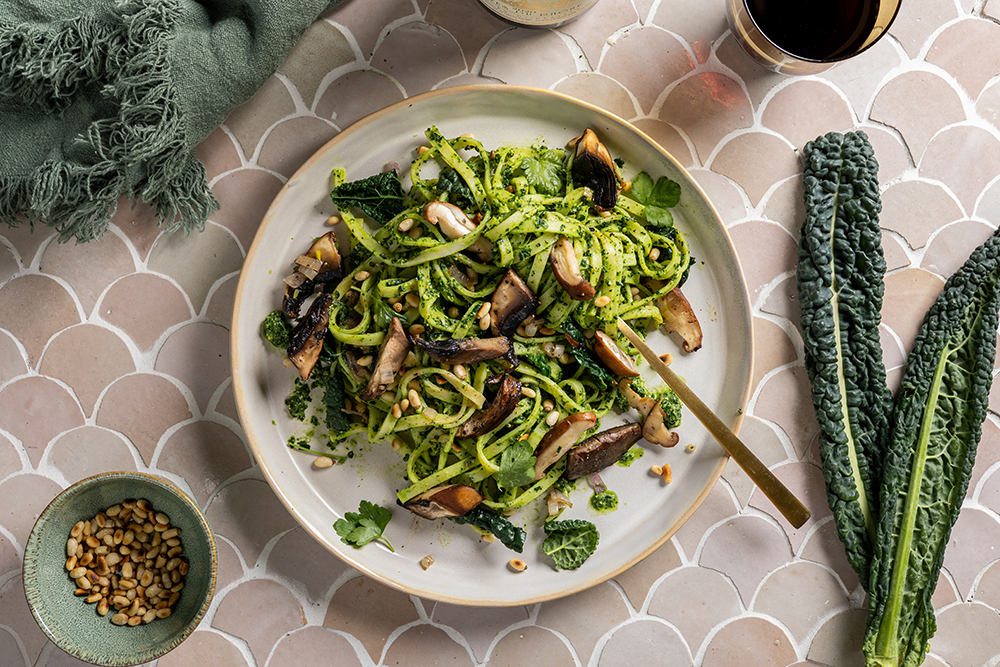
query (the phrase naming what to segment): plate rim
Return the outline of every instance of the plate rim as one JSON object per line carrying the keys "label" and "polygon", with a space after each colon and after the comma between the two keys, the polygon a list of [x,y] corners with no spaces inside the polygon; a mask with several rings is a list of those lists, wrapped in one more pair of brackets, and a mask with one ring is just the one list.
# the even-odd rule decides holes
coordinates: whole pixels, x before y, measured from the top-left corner
{"label": "plate rim", "polygon": [[637,135],[684,175],[715,218],[720,232],[732,256],[742,295],[742,316],[746,322],[748,358],[746,383],[740,390],[737,402],[740,409],[730,425],[733,432],[739,434],[750,399],[754,372],[754,326],[751,301],[742,265],[731,236],[714,204],[701,185],[677,159],[644,131],[617,115],[588,102],[560,92],[531,86],[503,84],[468,84],[436,89],[408,97],[373,112],[355,121],[321,146],[286,180],[264,214],[244,259],[234,299],[230,335],[230,360],[234,400],[243,430],[255,461],[272,491],[299,525],[325,549],[362,574],[393,589],[425,599],[462,606],[495,607],[521,606],[559,599],[591,588],[617,576],[636,565],[662,546],[686,523],[714,489],[730,457],[722,452],[706,486],[669,530],[639,554],[618,567],[575,585],[517,600],[492,600],[439,594],[384,576],[370,567],[335,548],[301,515],[278,484],[273,472],[262,460],[251,422],[246,417],[245,381],[240,363],[241,353],[237,335],[240,328],[240,313],[248,274],[242,270],[261,250],[262,231],[271,223],[274,204],[284,192],[329,151],[346,138],[387,115],[441,97],[479,93],[534,95],[556,99],[582,108]]}

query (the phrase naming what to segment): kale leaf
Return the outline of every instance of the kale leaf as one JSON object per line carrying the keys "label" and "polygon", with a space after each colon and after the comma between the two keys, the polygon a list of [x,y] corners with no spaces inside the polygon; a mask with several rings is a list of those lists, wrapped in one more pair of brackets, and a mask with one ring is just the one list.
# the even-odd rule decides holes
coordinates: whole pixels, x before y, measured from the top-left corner
{"label": "kale leaf", "polygon": [[392,512],[388,509],[374,504],[366,500],[361,500],[358,513],[347,512],[342,519],[337,520],[334,524],[334,528],[344,543],[359,548],[374,540],[380,540],[394,553],[393,547],[383,535],[384,530],[392,517]]}
{"label": "kale leaf", "polygon": [[476,507],[463,515],[449,518],[457,524],[468,524],[489,532],[496,536],[504,546],[518,553],[522,552],[527,532],[522,528],[513,524],[505,517],[480,507]]}
{"label": "kale leaf", "polygon": [[436,187],[439,192],[448,194],[448,201],[462,209],[466,209],[472,207],[475,203],[475,199],[473,194],[467,183],[463,180],[460,174],[454,168],[447,168],[442,170],[438,178]]}
{"label": "kale leaf", "polygon": [[291,417],[300,421],[305,421],[306,417],[306,410],[310,404],[311,388],[310,383],[302,381],[298,376],[294,381],[293,389],[289,396],[284,401],[287,411]]}
{"label": "kale leaf", "polygon": [[574,570],[580,567],[595,551],[599,541],[599,534],[595,525],[588,521],[577,519],[545,522],[544,530],[547,536],[542,544],[542,551],[552,559],[554,569]]}
{"label": "kale leaf", "polygon": [[599,361],[594,353],[589,349],[581,345],[578,347],[570,347],[568,350],[580,365],[592,378],[600,391],[606,391],[615,385],[614,377],[610,371]]}
{"label": "kale leaf", "polygon": [[323,377],[323,399],[326,411],[325,422],[328,429],[338,433],[342,433],[350,429],[350,423],[343,411],[344,405],[344,380],[342,376],[332,370]]}
{"label": "kale leaf", "polygon": [[501,488],[510,489],[528,485],[534,483],[536,457],[533,454],[533,450],[530,444],[524,441],[519,441],[505,448],[501,456],[500,469],[496,476],[497,483]]}
{"label": "kale leaf", "polygon": [[668,209],[676,206],[679,202],[681,191],[679,184],[663,176],[659,177],[655,183],[646,172],[641,172],[633,181],[631,189],[629,193],[631,197],[646,207],[645,214],[647,221],[651,224],[658,226],[673,226],[673,217]]}
{"label": "kale leaf", "polygon": [[345,183],[335,187],[331,193],[332,200],[339,207],[357,207],[381,224],[385,224],[403,210],[404,193],[397,173],[393,169],[356,181]]}

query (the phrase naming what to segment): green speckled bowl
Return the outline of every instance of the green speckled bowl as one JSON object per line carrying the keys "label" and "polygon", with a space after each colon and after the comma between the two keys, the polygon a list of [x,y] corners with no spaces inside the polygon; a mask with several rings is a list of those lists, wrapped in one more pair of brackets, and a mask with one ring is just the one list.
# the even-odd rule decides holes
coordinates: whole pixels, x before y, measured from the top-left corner
{"label": "green speckled bowl", "polygon": [[[210,605],[216,581],[217,555],[212,532],[200,510],[186,494],[169,482],[147,474],[132,472],[108,472],[82,480],[59,494],[40,515],[29,537],[25,550],[23,572],[25,593],[34,618],[51,641],[71,656],[90,663],[109,666],[130,666],[152,661],[176,647],[195,629]],[[169,515],[172,525],[180,528],[183,552],[189,563],[184,589],[170,616],[133,627],[113,625],[110,621],[113,612],[103,617],[97,614],[95,606],[74,595],[75,585],[65,569],[67,540],[74,524],[129,498],[147,498],[155,510]]]}

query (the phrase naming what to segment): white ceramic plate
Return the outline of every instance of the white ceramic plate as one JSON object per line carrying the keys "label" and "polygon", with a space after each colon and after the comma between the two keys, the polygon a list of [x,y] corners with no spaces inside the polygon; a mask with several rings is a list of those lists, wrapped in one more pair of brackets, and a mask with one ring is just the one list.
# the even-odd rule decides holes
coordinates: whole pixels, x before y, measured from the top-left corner
{"label": "white ceramic plate", "polygon": [[[312,456],[288,449],[286,439],[302,432],[302,425],[287,418],[283,402],[291,387],[294,370],[283,366],[281,355],[268,350],[259,334],[262,319],[281,304],[284,276],[313,238],[329,230],[324,221],[336,211],[328,195],[328,176],[333,168],[344,168],[350,181],[376,174],[389,162],[408,165],[432,124],[448,138],[471,132],[487,147],[544,140],[559,147],[588,127],[594,129],[613,155],[624,159],[627,178],[643,170],[654,176],[665,175],[682,185],[682,201],[675,211],[676,225],[688,237],[696,262],[684,291],[696,309],[704,331],[704,348],[686,355],[675,341],[654,332],[648,341],[656,348],[674,355],[674,367],[729,425],[737,430],[748,398],[752,361],[751,319],[744,281],[732,244],[713,207],[685,170],[653,141],[627,123],[599,109],[564,96],[537,89],[502,86],[454,87],[411,98],[371,115],[339,134],[304,164],[279,193],[265,217],[247,257],[239,282],[232,327],[232,365],[236,400],[250,446],[274,491],[294,516],[324,546],[362,572],[386,584],[421,597],[467,605],[518,605],[555,598],[589,588],[632,566],[669,538],[696,509],[716,482],[728,457],[690,412],[685,414],[680,445],[670,450],[646,445],[645,455],[630,467],[611,466],[601,476],[621,499],[618,511],[599,516],[588,509],[590,491],[585,484],[571,496],[574,506],[563,517],[593,520],[601,533],[597,552],[577,571],[555,571],[538,549],[544,535],[540,525],[542,507],[527,507],[513,518],[529,531],[523,555],[528,570],[514,574],[506,565],[515,554],[498,543],[484,543],[470,527],[420,519],[394,504],[404,471],[398,455],[382,442],[364,446],[353,461],[320,471],[311,467]],[[386,532],[395,553],[374,542],[358,550],[341,542],[332,525],[346,512],[356,511],[362,498],[392,508],[394,516]],[[674,480],[668,487],[648,471],[652,464],[671,464]],[[436,560],[426,572],[418,563],[427,554]]]}

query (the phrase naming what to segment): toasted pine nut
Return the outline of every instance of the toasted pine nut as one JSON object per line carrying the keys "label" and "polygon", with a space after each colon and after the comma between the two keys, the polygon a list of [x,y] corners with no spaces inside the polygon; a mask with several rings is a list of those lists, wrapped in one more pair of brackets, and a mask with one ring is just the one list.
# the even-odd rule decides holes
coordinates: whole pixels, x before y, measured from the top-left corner
{"label": "toasted pine nut", "polygon": [[414,409],[419,411],[422,406],[421,400],[418,393],[414,390],[410,388],[408,395],[408,399],[410,404]]}
{"label": "toasted pine nut", "polygon": [[402,413],[401,407],[400,407],[399,403],[394,403],[391,408],[391,412],[394,417],[398,419],[401,417]]}
{"label": "toasted pine nut", "polygon": [[538,395],[533,388],[522,386],[521,391],[522,396],[529,398],[534,398]]}
{"label": "toasted pine nut", "polygon": [[480,319],[490,312],[491,308],[491,302],[484,302],[479,309],[477,313],[477,319]]}
{"label": "toasted pine nut", "polygon": [[408,306],[412,308],[418,308],[420,303],[419,295],[413,292],[408,292],[405,297],[405,300]]}
{"label": "toasted pine nut", "polygon": [[400,409],[402,412],[406,412],[410,406],[410,402],[408,398],[403,398],[399,403]]}
{"label": "toasted pine nut", "polygon": [[608,295],[603,295],[595,299],[594,303],[595,307],[600,308],[605,307],[611,303],[611,299]]}
{"label": "toasted pine nut", "polygon": [[407,218],[399,223],[398,228],[399,232],[408,232],[413,226],[414,222],[412,218]]}
{"label": "toasted pine nut", "polygon": [[521,559],[514,558],[509,561],[508,565],[511,569],[516,572],[522,572],[526,570],[527,566],[526,562]]}
{"label": "toasted pine nut", "polygon": [[467,372],[465,366],[461,364],[455,364],[452,371],[458,378],[463,380],[467,378]]}
{"label": "toasted pine nut", "polygon": [[326,225],[333,226],[339,224],[341,220],[340,216],[336,215],[330,215],[326,221]]}
{"label": "toasted pine nut", "polygon": [[127,615],[123,613],[117,613],[112,617],[111,622],[116,625],[122,626],[126,624],[129,620]]}
{"label": "toasted pine nut", "polygon": [[652,473],[658,476],[662,476],[663,472],[663,468],[661,466],[653,464],[650,469]]}
{"label": "toasted pine nut", "polygon": [[649,251],[648,259],[652,261],[657,261],[660,255],[660,249],[655,247]]}
{"label": "toasted pine nut", "polygon": [[356,362],[359,366],[366,367],[372,364],[374,360],[372,355],[366,355],[356,360],[358,361]]}
{"label": "toasted pine nut", "polygon": [[421,559],[420,563],[421,567],[425,570],[429,569],[429,567],[436,561],[432,555],[427,555]]}
{"label": "toasted pine nut", "polygon": [[332,466],[334,462],[331,458],[327,457],[317,457],[313,463],[314,467],[319,469],[328,468]]}
{"label": "toasted pine nut", "polygon": [[360,271],[355,274],[355,279],[358,281],[363,281],[370,277],[370,272],[366,271]]}
{"label": "toasted pine nut", "polygon": [[415,323],[410,326],[408,330],[411,335],[416,335],[424,333],[426,329],[424,325],[419,323]]}

